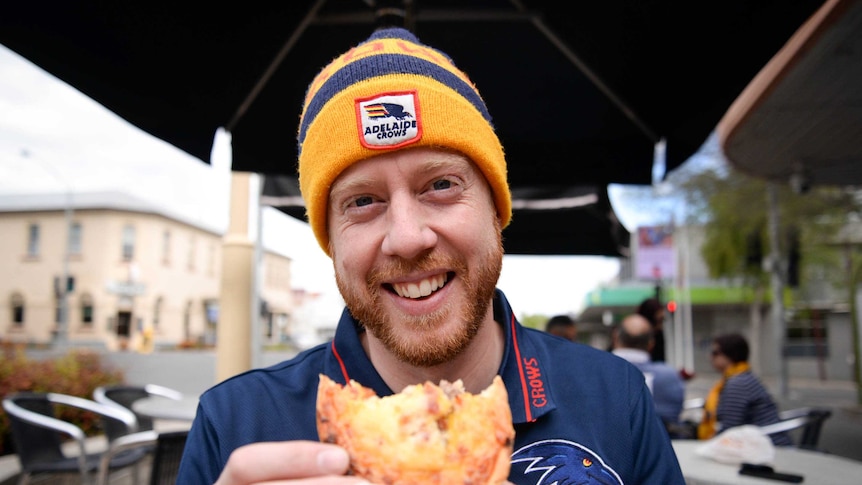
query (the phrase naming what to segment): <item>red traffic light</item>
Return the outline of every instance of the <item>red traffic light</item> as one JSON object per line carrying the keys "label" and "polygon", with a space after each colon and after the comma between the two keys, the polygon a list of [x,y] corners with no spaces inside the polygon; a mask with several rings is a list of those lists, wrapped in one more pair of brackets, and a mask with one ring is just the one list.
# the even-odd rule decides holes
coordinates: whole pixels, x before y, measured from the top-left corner
{"label": "red traffic light", "polygon": [[672,301],[668,301],[666,306],[668,311],[672,313],[674,313],[677,309],[677,305],[675,301],[671,300]]}

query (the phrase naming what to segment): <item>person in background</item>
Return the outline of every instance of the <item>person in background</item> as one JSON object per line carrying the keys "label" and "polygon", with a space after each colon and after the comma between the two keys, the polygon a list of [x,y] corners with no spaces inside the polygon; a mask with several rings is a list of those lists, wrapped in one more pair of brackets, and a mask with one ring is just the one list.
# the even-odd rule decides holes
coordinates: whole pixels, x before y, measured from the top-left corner
{"label": "person in background", "polygon": [[663,362],[666,360],[665,353],[665,343],[663,325],[665,318],[665,309],[661,302],[656,298],[647,298],[640,303],[635,312],[645,317],[652,325],[654,337],[654,344],[650,354],[652,360],[658,362]]}
{"label": "person in background", "polygon": [[354,380],[384,397],[413,384],[462,380],[466,392],[481,393],[500,375],[507,389],[515,433],[508,480],[515,484],[576,483],[684,485],[684,480],[672,444],[654,410],[648,388],[637,369],[606,352],[521,326],[503,292],[497,288],[504,254],[502,233],[513,213],[504,152],[482,98],[470,80],[444,53],[420,43],[414,34],[400,27],[376,30],[370,38],[337,57],[316,76],[309,87],[299,121],[299,182],[310,226],[321,248],[332,260],[337,285],[346,305],[332,339],[271,367],[254,369],[220,382],[203,393],[183,453],[177,483],[231,485],[255,483],[358,484],[360,478],[348,475],[349,457],[344,448],[319,441],[315,415],[319,375],[324,374],[341,385]]}
{"label": "person in background", "polygon": [[614,338],[613,354],[623,358],[636,366],[644,375],[647,385],[651,392],[657,413],[664,423],[672,438],[682,437],[677,435],[682,428],[679,420],[681,415],[685,396],[685,384],[677,371],[672,367],[662,362],[655,362],[651,360],[649,352],[654,345],[653,328],[650,322],[640,314],[632,314],[625,317],[618,326]]}
{"label": "person in background", "polygon": [[550,334],[558,336],[574,342],[577,338],[577,325],[575,320],[567,314],[553,316],[546,323],[545,331]]}
{"label": "person in background", "polygon": [[[723,375],[710,391],[705,400],[703,417],[698,429],[698,439],[708,439],[725,430],[733,427],[747,424],[761,426],[772,424],[779,421],[778,409],[776,404],[762,382],[752,373],[749,363],[749,346],[746,339],[738,333],[731,333],[713,337],[711,348],[711,362],[714,369]],[[788,446],[793,444],[789,435],[784,432],[769,435],[776,446]]]}

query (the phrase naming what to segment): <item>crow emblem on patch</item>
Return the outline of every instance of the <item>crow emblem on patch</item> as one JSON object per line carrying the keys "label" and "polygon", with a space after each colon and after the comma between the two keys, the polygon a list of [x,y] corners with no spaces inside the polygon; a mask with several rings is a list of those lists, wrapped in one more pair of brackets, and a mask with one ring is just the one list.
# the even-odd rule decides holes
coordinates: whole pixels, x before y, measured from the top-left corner
{"label": "crow emblem on patch", "polygon": [[359,141],[364,147],[377,150],[399,148],[420,140],[422,136],[422,120],[417,91],[413,91],[380,93],[372,96],[356,99],[355,104]]}
{"label": "crow emblem on patch", "polygon": [[365,106],[366,113],[369,118],[384,118],[391,117],[400,121],[406,118],[411,118],[413,117],[411,113],[405,111],[402,105],[391,103],[377,103]]}

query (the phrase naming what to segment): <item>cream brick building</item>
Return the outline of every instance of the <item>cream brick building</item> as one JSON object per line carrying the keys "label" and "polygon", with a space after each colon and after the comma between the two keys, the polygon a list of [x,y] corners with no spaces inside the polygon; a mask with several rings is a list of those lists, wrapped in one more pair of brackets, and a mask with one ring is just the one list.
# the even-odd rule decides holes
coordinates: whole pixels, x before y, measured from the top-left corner
{"label": "cream brick building", "polygon": [[[111,349],[214,344],[218,322],[222,250],[222,235],[218,230],[162,209],[124,193],[83,193],[70,197],[60,194],[0,196],[0,340],[44,345],[62,337],[73,345],[102,347]],[[278,342],[289,338],[293,309],[290,275],[290,258],[271,251],[263,251],[259,277],[262,306],[262,342]],[[63,319],[63,274],[70,276],[69,292],[66,297],[67,318]],[[58,334],[65,319],[67,331]],[[248,287],[236,291],[252,291]]]}

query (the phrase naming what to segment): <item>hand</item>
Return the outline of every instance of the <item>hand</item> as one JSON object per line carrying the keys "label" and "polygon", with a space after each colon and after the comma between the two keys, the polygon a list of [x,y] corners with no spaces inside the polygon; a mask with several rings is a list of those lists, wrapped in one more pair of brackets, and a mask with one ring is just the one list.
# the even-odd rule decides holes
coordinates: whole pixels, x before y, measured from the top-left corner
{"label": "hand", "polygon": [[282,483],[301,483],[305,485],[320,484],[368,484],[360,478],[344,475],[348,470],[349,458],[347,452],[342,448],[335,445],[311,441],[287,441],[254,443],[238,448],[231,454],[225,467],[215,485],[245,485],[265,482],[269,484]]}
{"label": "hand", "polygon": [[[226,465],[215,485],[245,485],[261,483],[272,485],[279,483],[291,483],[307,485],[318,484],[369,485],[367,481],[357,477],[345,476],[350,459],[345,449],[335,445],[311,441],[287,441],[254,443],[236,449],[230,456]],[[513,485],[510,481],[505,485]]]}

